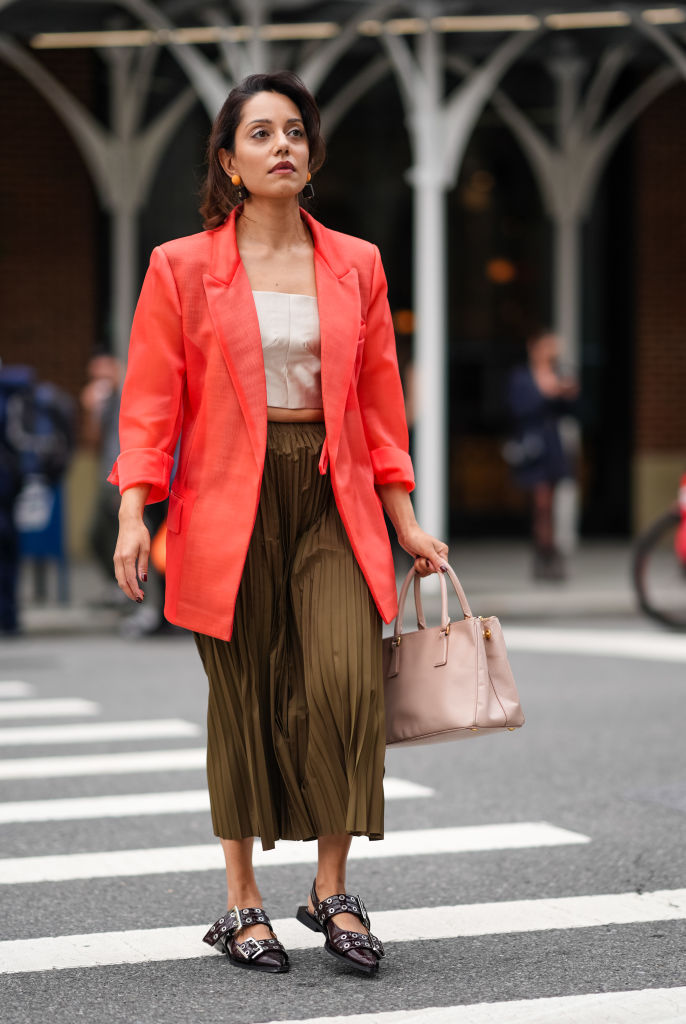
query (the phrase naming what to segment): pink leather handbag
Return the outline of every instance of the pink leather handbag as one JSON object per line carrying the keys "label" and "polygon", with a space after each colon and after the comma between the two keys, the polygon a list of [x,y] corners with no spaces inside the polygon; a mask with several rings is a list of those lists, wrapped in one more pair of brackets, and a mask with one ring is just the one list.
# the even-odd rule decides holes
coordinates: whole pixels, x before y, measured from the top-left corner
{"label": "pink leather handbag", "polygon": [[[509,664],[501,627],[497,617],[480,618],[472,615],[464,590],[452,568],[438,574],[441,590],[441,626],[427,628],[420,596],[420,578],[412,567],[401,587],[393,636],[383,640],[387,746],[397,746],[441,742],[518,729],[525,723],[515,682]],[[403,634],[403,612],[410,584],[413,580],[418,630]],[[455,622],[449,620],[446,575],[451,579],[465,618]]]}

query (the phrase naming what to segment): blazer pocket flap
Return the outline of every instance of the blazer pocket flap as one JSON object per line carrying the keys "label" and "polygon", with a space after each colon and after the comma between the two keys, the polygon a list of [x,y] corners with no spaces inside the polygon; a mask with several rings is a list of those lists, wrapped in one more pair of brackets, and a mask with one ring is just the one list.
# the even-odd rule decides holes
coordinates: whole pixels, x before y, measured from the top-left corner
{"label": "blazer pocket flap", "polygon": [[167,520],[167,530],[172,533],[179,533],[181,529],[184,501],[180,496],[172,491],[170,495]]}

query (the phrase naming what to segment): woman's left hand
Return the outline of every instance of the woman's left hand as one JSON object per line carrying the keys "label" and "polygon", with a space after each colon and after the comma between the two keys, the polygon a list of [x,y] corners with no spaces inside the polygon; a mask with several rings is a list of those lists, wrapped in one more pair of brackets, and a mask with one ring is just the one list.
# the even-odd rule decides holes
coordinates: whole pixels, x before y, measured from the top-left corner
{"label": "woman's left hand", "polygon": [[447,568],[448,545],[425,532],[417,524],[398,534],[398,540],[400,544],[415,560],[415,570],[420,576],[424,577],[434,572],[443,571]]}

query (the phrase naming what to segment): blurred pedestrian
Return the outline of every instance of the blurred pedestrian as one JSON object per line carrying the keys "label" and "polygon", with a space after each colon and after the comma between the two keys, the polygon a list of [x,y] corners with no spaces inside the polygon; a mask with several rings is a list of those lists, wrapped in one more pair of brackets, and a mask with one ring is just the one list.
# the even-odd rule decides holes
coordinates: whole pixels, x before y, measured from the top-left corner
{"label": "blurred pedestrian", "polygon": [[[107,481],[107,476],[119,453],[119,417],[121,394],[125,368],[121,360],[105,352],[98,352],[89,361],[87,369],[88,379],[81,393],[81,403],[85,414],[84,439],[97,451],[99,464],[98,487],[89,534],[90,546],[98,564],[107,578],[116,586],[112,557],[119,530],[119,495]],[[146,604],[124,618],[121,624],[121,633],[130,637],[153,635],[171,630],[163,615],[165,590],[164,573],[159,571],[152,562],[149,567],[148,596]],[[166,519],[167,501],[146,507],[145,524],[153,537]],[[124,600],[120,590],[115,591]]]}
{"label": "blurred pedestrian", "polygon": [[32,373],[25,367],[0,367],[0,635],[14,635],[18,630],[17,588],[19,567],[19,536],[14,517],[15,502],[20,492],[23,478],[20,455],[11,441],[8,430],[12,403],[15,396],[32,385]]}
{"label": "blurred pedestrian", "polygon": [[381,502],[422,576],[443,566],[448,547],[418,527],[409,497],[413,476],[384,271],[375,246],[324,227],[299,208],[325,155],[315,100],[290,71],[250,76],[232,91],[214,123],[209,144],[203,232],[155,249],[135,315],[120,420],[122,450],[111,478],[123,491],[115,566],[120,586],[131,599],[142,602],[151,540],[141,518],[144,504],[166,498],[177,435],[182,439],[167,521],[167,618],[193,631],[209,681],[208,776],[213,825],[225,851],[229,910],[204,938],[241,967],[275,973],[288,969],[288,956],[270,928],[252,868],[253,836],[269,851],[278,839],[318,839],[318,868],[309,903],[299,908],[298,919],[325,935],[327,950],[351,967],[373,974],[383,953],[359,898],[346,894],[346,865],[352,834],[382,839],[385,742],[380,617],[390,621],[397,608],[395,574]]}
{"label": "blurred pedestrian", "polygon": [[98,352],[89,359],[87,370],[87,382],[81,392],[80,399],[84,414],[83,433],[84,440],[98,455],[98,485],[89,532],[90,546],[99,566],[108,580],[115,581],[112,563],[112,553],[118,533],[118,515],[119,503],[117,494],[107,482],[106,477],[119,451],[118,423],[121,388],[124,372],[123,363],[107,352]]}
{"label": "blurred pedestrian", "polygon": [[19,631],[17,588],[19,575],[20,529],[26,531],[25,536],[43,539],[52,523],[59,520],[55,517],[59,481],[67,468],[75,443],[75,410],[72,398],[58,387],[48,382],[36,381],[35,370],[25,365],[3,366],[0,360],[0,633],[11,635]]}
{"label": "blurred pedestrian", "polygon": [[530,494],[534,553],[533,572],[536,579],[562,581],[566,575],[565,561],[556,544],[554,509],[555,490],[560,482],[574,477],[574,468],[560,429],[561,420],[573,413],[579,390],[577,381],[572,375],[561,375],[559,368],[561,345],[559,337],[548,329],[532,335],[527,342],[527,364],[517,367],[511,372],[508,384],[508,403],[514,423],[513,435],[504,447],[504,455],[511,467],[517,484]]}

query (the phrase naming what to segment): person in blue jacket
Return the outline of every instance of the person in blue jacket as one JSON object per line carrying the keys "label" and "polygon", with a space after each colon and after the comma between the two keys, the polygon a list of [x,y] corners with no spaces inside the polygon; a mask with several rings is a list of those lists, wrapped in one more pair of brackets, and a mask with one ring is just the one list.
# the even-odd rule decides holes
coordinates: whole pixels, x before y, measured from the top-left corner
{"label": "person in blue jacket", "polygon": [[528,361],[511,372],[508,383],[508,403],[514,423],[513,438],[505,445],[505,457],[510,464],[517,484],[531,494],[532,532],[535,550],[534,561],[534,574],[537,578],[559,580],[565,577],[564,561],[556,547],[553,512],[555,488],[560,481],[572,477],[574,472],[571,458],[565,448],[560,429],[560,419],[574,413],[578,389],[577,381],[572,376],[561,376],[558,367],[561,341],[552,331],[545,330],[532,335],[527,342]]}

